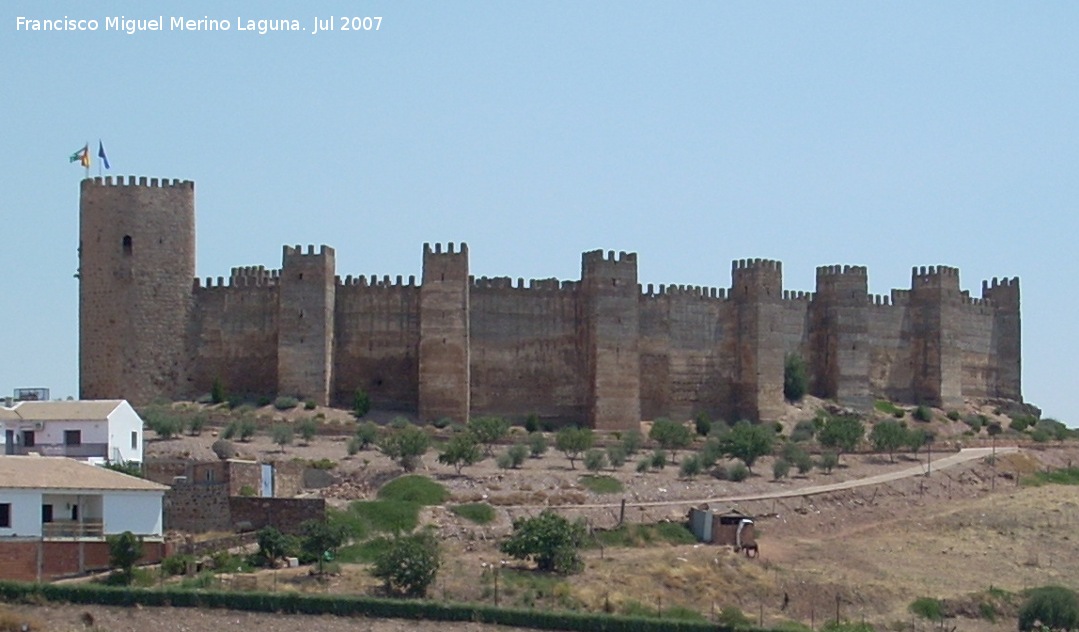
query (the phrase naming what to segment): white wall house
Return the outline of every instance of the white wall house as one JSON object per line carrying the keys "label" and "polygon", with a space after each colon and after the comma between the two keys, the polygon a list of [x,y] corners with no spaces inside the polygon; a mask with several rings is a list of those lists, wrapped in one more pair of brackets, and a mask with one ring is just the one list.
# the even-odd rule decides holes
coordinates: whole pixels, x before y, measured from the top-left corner
{"label": "white wall house", "polygon": [[0,441],[5,455],[38,454],[44,456],[63,456],[98,462],[141,462],[143,453],[143,421],[126,400],[86,400],[82,401],[22,401],[10,408],[0,406]]}
{"label": "white wall house", "polygon": [[128,531],[148,539],[159,539],[163,536],[162,503],[167,486],[74,459],[32,456],[0,456],[0,537],[63,538],[82,538],[99,539]]}

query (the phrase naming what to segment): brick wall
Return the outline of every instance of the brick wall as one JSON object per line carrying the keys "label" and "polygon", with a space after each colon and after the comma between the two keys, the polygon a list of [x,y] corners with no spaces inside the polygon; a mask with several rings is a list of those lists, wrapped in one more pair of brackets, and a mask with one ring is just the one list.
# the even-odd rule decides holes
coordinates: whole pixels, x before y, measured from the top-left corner
{"label": "brick wall", "polygon": [[298,534],[300,525],[307,520],[321,520],[325,518],[325,500],[321,498],[313,499],[233,497],[229,499],[230,511],[234,524],[247,523],[255,530],[269,525],[285,533]]}

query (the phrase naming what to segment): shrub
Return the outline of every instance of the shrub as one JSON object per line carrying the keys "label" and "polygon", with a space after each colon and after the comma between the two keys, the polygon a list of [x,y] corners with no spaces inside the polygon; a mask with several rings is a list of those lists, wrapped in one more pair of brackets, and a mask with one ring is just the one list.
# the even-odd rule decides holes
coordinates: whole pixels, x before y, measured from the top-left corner
{"label": "shrub", "polygon": [[869,438],[877,452],[887,452],[891,461],[894,461],[894,454],[897,449],[907,444],[908,440],[906,427],[899,421],[892,419],[888,419],[879,422],[874,425]]}
{"label": "shrub", "polygon": [[965,417],[963,420],[975,434],[979,433],[983,427],[987,422],[987,418],[983,415],[972,414]]}
{"label": "shrub", "polygon": [[512,469],[512,459],[508,453],[505,452],[498,455],[495,460],[496,465],[501,469]]}
{"label": "shrub", "polygon": [[293,441],[293,430],[290,424],[284,423],[277,423],[271,429],[271,437],[273,442],[278,445],[281,452],[284,452],[285,446],[291,444]]}
{"label": "shrub", "polygon": [[545,454],[548,448],[547,440],[541,432],[534,432],[528,436],[527,440],[530,452],[531,458],[540,458]]}
{"label": "shrub", "polygon": [[222,432],[221,437],[227,440],[232,439],[237,437],[239,428],[239,422],[234,420],[229,423]]}
{"label": "shrub", "polygon": [[441,556],[438,542],[429,532],[407,536],[398,536],[391,541],[377,558],[372,571],[373,576],[384,580],[387,591],[410,597],[425,597],[428,588],[434,581],[441,563]]}
{"label": "shrub", "polygon": [[865,427],[863,423],[858,417],[851,415],[827,415],[818,431],[817,440],[822,446],[834,449],[837,457],[842,454],[854,451],[862,439],[865,433]]}
{"label": "shrub", "polygon": [[170,576],[184,575],[186,573],[188,564],[194,560],[194,556],[183,554],[179,554],[163,558],[161,562],[161,569],[164,574]]}
{"label": "shrub", "polygon": [[447,417],[442,417],[437,419],[432,422],[432,426],[439,430],[444,429],[454,425],[451,419]]}
{"label": "shrub", "polygon": [[283,411],[286,410],[290,410],[299,405],[299,401],[296,397],[288,396],[278,396],[273,403],[275,409]]}
{"label": "shrub", "polygon": [[774,441],[774,434],[771,428],[763,425],[755,424],[743,420],[738,422],[720,442],[724,453],[743,462],[750,473],[753,465],[758,458],[772,452]]}
{"label": "shrub", "polygon": [[938,621],[942,619],[944,614],[943,605],[941,601],[937,599],[928,597],[922,597],[915,600],[908,606],[908,610],[913,614],[927,620]]}
{"label": "shrub", "polygon": [[727,479],[734,482],[741,482],[745,480],[750,476],[750,469],[742,463],[736,463],[731,465],[727,472]]}
{"label": "shrub", "polygon": [[353,398],[352,412],[357,419],[363,418],[370,410],[371,404],[369,395],[362,388],[355,391]]}
{"label": "shrub", "polygon": [[281,532],[272,526],[265,526],[257,532],[258,551],[256,555],[263,560],[270,566],[274,565],[277,560],[297,552],[297,543],[294,538]]}
{"label": "shrub", "polygon": [[540,426],[539,417],[534,413],[528,415],[525,421],[524,427],[527,433],[531,434],[539,432]]}
{"label": "shrub", "polygon": [[309,445],[312,439],[316,436],[318,429],[318,424],[313,418],[304,418],[298,423],[298,428],[301,438],[303,439],[304,445]]}
{"label": "shrub", "polygon": [[702,467],[700,459],[698,455],[686,455],[682,460],[680,464],[680,475],[684,478],[693,478],[700,474],[702,470]]}
{"label": "shrub", "polygon": [[622,436],[622,446],[627,456],[635,455],[640,449],[642,441],[642,438],[639,432],[635,431],[629,431]]}
{"label": "shrub", "polygon": [[946,413],[946,417],[951,421],[956,422],[960,420],[962,415],[957,411],[953,410]]}
{"label": "shrub", "polygon": [[723,446],[720,440],[715,438],[709,438],[705,443],[698,455],[702,469],[712,469],[718,461],[724,455]]}
{"label": "shrub", "polygon": [[189,434],[192,436],[200,436],[207,422],[207,419],[205,415],[200,413],[193,416],[189,422]]}
{"label": "shrub", "polygon": [[1024,631],[1034,629],[1035,622],[1040,621],[1042,625],[1049,629],[1056,630],[1071,630],[1079,628],[1079,597],[1070,589],[1059,586],[1045,586],[1032,589],[1028,592],[1027,600],[1021,607],[1018,614],[1018,624],[1019,630]]}
{"label": "shrub", "polygon": [[501,551],[517,559],[533,559],[539,570],[564,574],[571,574],[583,570],[583,563],[578,552],[586,532],[584,523],[580,520],[571,522],[548,508],[534,518],[521,518],[514,521],[512,535],[501,544]]}
{"label": "shrub", "polygon": [[638,461],[635,470],[638,473],[645,473],[650,470],[652,465],[652,461],[650,457],[644,457]]}
{"label": "shrub", "polygon": [[838,454],[833,451],[824,451],[821,455],[817,463],[817,467],[826,473],[830,474],[834,468],[838,465]]}
{"label": "shrub", "polygon": [[773,466],[773,478],[777,481],[788,476],[791,468],[791,463],[785,459],[779,458],[774,461]]}
{"label": "shrub", "polygon": [[661,449],[656,449],[651,456],[651,467],[655,469],[664,469],[668,462],[666,452]]}
{"label": "shrub", "polygon": [[257,397],[256,401],[256,405],[261,408],[269,405],[273,402],[273,398],[268,395],[262,395]]}
{"label": "shrub", "polygon": [[422,457],[427,451],[429,446],[429,437],[422,429],[409,424],[404,428],[398,429],[383,437],[379,445],[380,450],[390,458],[396,461],[407,472],[413,472],[419,464]]}
{"label": "shrub", "polygon": [[438,457],[440,463],[453,466],[459,475],[463,468],[474,464],[482,460],[482,454],[480,448],[473,435],[469,433],[462,433],[453,436],[445,445]]}
{"label": "shrub", "polygon": [[238,437],[241,442],[248,442],[254,435],[257,429],[257,425],[253,419],[245,417],[239,421],[238,428]]}
{"label": "shrub", "polygon": [[707,436],[711,429],[711,419],[703,412],[697,414],[694,419],[694,425],[695,431],[698,436]]}
{"label": "shrub", "polygon": [[222,381],[219,377],[214,379],[211,388],[210,397],[211,395],[211,403],[215,404],[220,404],[226,401],[227,396],[225,388]]}
{"label": "shrub", "polygon": [[304,409],[308,411],[317,409],[317,403],[313,400],[306,400],[304,403]]}
{"label": "shrub", "polygon": [[891,415],[896,418],[901,418],[905,416],[905,410],[896,406],[891,402],[887,400],[877,400],[874,405],[874,407],[877,411]]}
{"label": "shrub", "polygon": [[584,453],[583,461],[584,461],[585,468],[592,472],[597,472],[603,469],[607,466],[607,460],[605,452],[599,449],[591,449]]}
{"label": "shrub", "polygon": [[932,411],[927,406],[919,405],[912,414],[912,416],[915,420],[923,422],[929,422],[932,418]]}
{"label": "shrub", "polygon": [[132,582],[134,565],[143,555],[142,540],[129,531],[124,531],[122,534],[106,536],[109,553],[109,567],[114,569],[122,584],[128,585]]}
{"label": "shrub", "polygon": [[355,438],[359,441],[361,450],[368,448],[378,440],[379,436],[379,427],[374,423],[369,421],[360,424],[356,429]]}
{"label": "shrub", "polygon": [[807,391],[808,379],[806,366],[804,361],[799,354],[786,354],[784,368],[784,397],[791,402],[796,402],[801,400]]}
{"label": "shrub", "polygon": [[1009,428],[1017,432],[1022,432],[1034,424],[1036,420],[1033,416],[1027,415],[1013,415],[1009,424]]}
{"label": "shrub", "polygon": [[510,458],[512,469],[519,469],[523,464],[529,455],[529,447],[524,444],[514,444],[508,448],[506,453]]}
{"label": "shrub", "polygon": [[619,444],[615,444],[607,447],[607,459],[612,469],[620,468],[625,464],[627,456],[624,449],[623,445]]}
{"label": "shrub", "polygon": [[321,459],[307,461],[307,467],[314,469],[328,471],[334,469],[338,466],[337,462],[328,458],[319,458]]}
{"label": "shrub", "polygon": [[353,435],[348,441],[346,447],[346,451],[348,456],[353,456],[359,452],[361,448],[361,442],[359,438]]}

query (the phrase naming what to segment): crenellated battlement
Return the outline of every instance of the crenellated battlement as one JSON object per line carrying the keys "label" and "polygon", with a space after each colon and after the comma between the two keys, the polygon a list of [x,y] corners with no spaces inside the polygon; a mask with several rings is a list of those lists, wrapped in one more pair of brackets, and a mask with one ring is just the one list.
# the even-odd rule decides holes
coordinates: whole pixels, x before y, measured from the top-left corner
{"label": "crenellated battlement", "polygon": [[660,285],[647,284],[647,286],[638,285],[639,294],[646,297],[682,297],[726,300],[726,288],[720,288],[679,284]]}
{"label": "crenellated battlement", "polygon": [[937,266],[912,267],[912,289],[933,288],[959,292],[959,269],[954,267],[939,265]]}
{"label": "crenellated battlement", "polygon": [[756,258],[754,259],[741,259],[732,261],[732,288],[729,296],[752,300],[755,297],[772,297],[776,299],[782,299],[782,265],[779,261],[767,259]]}
{"label": "crenellated battlement", "polygon": [[782,262],[775,260],[756,258],[752,259],[741,259],[732,261],[732,272],[743,270],[751,270],[755,269],[768,270],[782,272]]}
{"label": "crenellated battlement", "polygon": [[100,176],[82,179],[82,189],[94,186],[103,187],[132,187],[155,188],[185,188],[193,190],[195,182],[188,180],[157,178],[149,178],[145,176]]}
{"label": "crenellated battlement", "polygon": [[436,242],[432,248],[431,243],[424,243],[423,247],[424,251],[424,255],[468,255],[468,247],[466,243],[461,242],[459,248],[455,252],[455,246],[454,242],[448,242],[446,246],[445,252],[443,252],[443,246],[441,242]]}
{"label": "crenellated battlement", "polygon": [[332,257],[336,254],[332,247],[325,245],[320,246],[317,253],[314,245],[308,244],[306,253],[300,245],[293,246],[283,245],[283,258],[304,257]]}
{"label": "crenellated battlement", "polygon": [[612,249],[605,252],[601,249],[596,250],[589,251],[582,254],[582,263],[586,264],[607,263],[617,264],[621,263],[623,264],[630,263],[635,265],[637,262],[637,253],[621,251],[616,254]]}
{"label": "crenellated battlement", "polygon": [[867,295],[868,305],[879,306],[891,306],[891,297],[887,295]]}
{"label": "crenellated battlement", "polygon": [[1018,309],[1020,298],[1020,294],[1019,277],[1001,278],[994,277],[991,281],[987,280],[983,280],[982,285],[982,298],[988,300],[994,305],[1014,309]]}
{"label": "crenellated battlement", "polygon": [[782,298],[788,301],[812,301],[815,295],[815,292],[784,290]]}
{"label": "crenellated battlement", "polygon": [[866,266],[846,265],[826,265],[816,267],[816,276],[818,279],[826,277],[839,276],[846,276],[867,277],[868,275]]}
{"label": "crenellated battlement", "polygon": [[366,287],[375,288],[398,287],[418,287],[415,275],[409,275],[406,283],[402,275],[397,275],[391,284],[390,275],[383,275],[381,280],[375,275],[370,275],[369,280],[367,276],[359,275],[360,276],[347,275],[343,279],[339,275],[335,277],[335,283],[337,286],[350,287]]}

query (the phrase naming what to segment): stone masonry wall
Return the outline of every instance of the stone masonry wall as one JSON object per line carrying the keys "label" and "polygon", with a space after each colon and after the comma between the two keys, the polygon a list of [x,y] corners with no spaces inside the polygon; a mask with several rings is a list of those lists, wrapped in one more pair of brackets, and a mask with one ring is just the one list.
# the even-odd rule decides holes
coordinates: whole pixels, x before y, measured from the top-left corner
{"label": "stone masonry wall", "polygon": [[178,394],[201,395],[219,378],[234,393],[299,396],[349,406],[356,389],[368,391],[376,407],[414,413],[426,420],[492,413],[517,418],[533,414],[565,423],[584,423],[607,429],[632,427],[641,417],[708,415],[769,420],[781,413],[784,356],[797,352],[807,363],[814,393],[854,406],[869,406],[875,397],[954,407],[969,397],[1021,400],[1021,323],[1018,279],[993,279],[976,299],[960,289],[958,269],[942,266],[914,269],[910,289],[895,289],[887,296],[868,295],[868,271],[855,265],[818,268],[816,292],[783,290],[780,262],[747,258],[733,263],[730,289],[677,286],[639,287],[636,254],[584,253],[580,281],[483,279],[470,278],[467,246],[423,246],[422,283],[336,276],[333,249],[285,248],[281,270],[234,268],[228,282],[194,282],[194,198],[192,182],[84,180],[80,210],[80,393],[85,397],[124,397],[139,402]]}

